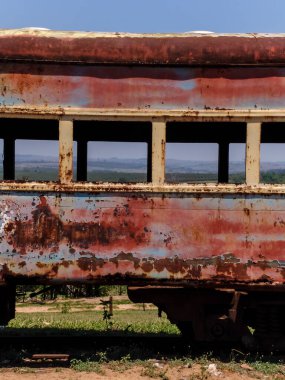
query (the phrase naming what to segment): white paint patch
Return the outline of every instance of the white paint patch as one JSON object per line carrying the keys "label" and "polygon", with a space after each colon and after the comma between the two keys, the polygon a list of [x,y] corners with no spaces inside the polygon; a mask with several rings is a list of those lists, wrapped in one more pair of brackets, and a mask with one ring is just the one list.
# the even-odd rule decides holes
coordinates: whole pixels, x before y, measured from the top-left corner
{"label": "white paint patch", "polygon": [[[7,227],[15,218],[15,214],[14,212],[8,205],[5,201],[2,201],[0,204],[0,237],[4,237],[5,232]],[[9,231],[12,233],[15,231]]]}
{"label": "white paint patch", "polygon": [[13,210],[9,211],[8,206],[6,206],[4,210],[0,212],[0,234],[3,235],[5,231],[5,227],[11,222],[13,214]]}

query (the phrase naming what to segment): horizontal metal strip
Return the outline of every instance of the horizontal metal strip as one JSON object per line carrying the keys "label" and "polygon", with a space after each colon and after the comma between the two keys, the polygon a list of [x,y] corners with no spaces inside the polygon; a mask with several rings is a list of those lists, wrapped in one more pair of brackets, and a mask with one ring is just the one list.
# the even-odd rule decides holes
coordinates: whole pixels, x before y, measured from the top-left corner
{"label": "horizontal metal strip", "polygon": [[255,110],[188,110],[147,110],[135,109],[100,109],[64,108],[34,107],[28,106],[26,107],[0,107],[0,117],[15,118],[13,117],[28,118],[70,119],[83,120],[112,120],[116,121],[131,120],[146,120],[151,121],[155,118],[156,119],[168,121],[194,121],[249,121],[285,121],[285,109]]}
{"label": "horizontal metal strip", "polygon": [[137,183],[133,184],[123,183],[105,183],[83,182],[75,182],[67,184],[61,184],[57,182],[36,182],[6,181],[0,181],[0,191],[28,191],[51,192],[92,192],[97,193],[104,192],[137,193],[141,192],[156,193],[207,193],[254,194],[285,194],[285,185],[271,184],[265,184],[251,185],[241,184],[237,185],[233,184],[169,184],[167,183],[159,185],[150,183]]}

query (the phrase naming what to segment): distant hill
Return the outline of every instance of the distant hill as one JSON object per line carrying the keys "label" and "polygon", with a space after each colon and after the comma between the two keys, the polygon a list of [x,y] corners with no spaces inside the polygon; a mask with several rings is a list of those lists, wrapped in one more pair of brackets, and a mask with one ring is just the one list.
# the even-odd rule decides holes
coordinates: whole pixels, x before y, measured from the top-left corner
{"label": "distant hill", "polygon": [[[141,173],[146,172],[146,158],[132,159],[123,159],[114,157],[109,159],[91,159],[88,161],[89,171],[99,171],[126,172],[133,173],[131,172]],[[209,161],[199,161],[172,159],[166,159],[166,168],[169,173],[217,173],[217,162]],[[58,157],[34,155],[17,155],[16,160],[18,168],[24,168],[28,169],[37,166],[44,168],[58,168]],[[266,162],[261,164],[261,171],[280,171],[285,170],[285,162]],[[244,172],[245,165],[243,161],[230,162],[230,173],[239,173]]]}

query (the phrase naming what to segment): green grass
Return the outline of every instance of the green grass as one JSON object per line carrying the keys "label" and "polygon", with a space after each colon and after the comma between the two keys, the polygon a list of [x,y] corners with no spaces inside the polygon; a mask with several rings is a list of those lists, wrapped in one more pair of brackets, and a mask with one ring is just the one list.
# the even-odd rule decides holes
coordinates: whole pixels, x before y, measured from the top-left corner
{"label": "green grass", "polygon": [[179,334],[177,327],[169,322],[166,317],[158,318],[156,310],[125,310],[115,311],[113,316],[110,321],[104,321],[102,311],[86,311],[70,312],[68,309],[66,312],[58,313],[48,312],[50,313],[18,313],[14,320],[10,321],[8,329],[14,332],[19,329],[41,329],[42,332],[54,330],[58,332],[62,331],[64,333],[68,330],[81,333],[93,331],[100,332],[105,332],[107,327],[109,331],[131,333]]}
{"label": "green grass", "polygon": [[[252,357],[239,351],[237,356],[230,352],[225,356],[224,352],[222,358],[212,353],[193,353],[190,348],[180,350],[168,348],[166,355],[163,348],[159,349],[142,345],[138,343],[110,345],[102,351],[98,350],[76,347],[72,348],[72,359],[70,363],[70,368],[78,372],[93,372],[105,376],[107,370],[123,372],[134,367],[144,376],[165,380],[169,379],[168,374],[168,368],[190,368],[194,366],[199,367],[199,373],[192,378],[203,380],[209,378],[207,371],[209,364],[215,363],[218,370],[222,372],[224,379],[227,373],[236,373],[262,379],[265,375],[269,379],[285,379],[285,369],[283,361],[273,356],[265,357],[258,356]],[[18,313],[15,319],[11,321],[6,332],[13,334],[24,333],[29,336],[36,334],[52,336],[62,334],[78,335],[107,334],[135,334],[139,333],[148,334],[179,334],[179,330],[164,317],[158,319],[156,310],[123,310],[115,311],[111,321],[104,321],[102,311],[67,311],[66,313],[56,312]],[[0,349],[0,362],[8,358],[20,367],[19,371],[24,374],[29,368],[27,364],[23,364],[23,360],[27,355],[26,351],[17,352],[5,350],[2,354]],[[164,362],[163,368],[153,365],[158,361]],[[245,362],[251,369],[241,367]]]}
{"label": "green grass", "polygon": [[[210,354],[205,354],[195,357],[187,356],[189,357],[157,357],[150,361],[146,352],[136,352],[136,347],[132,347],[131,354],[126,354],[124,349],[120,350],[118,349],[114,352],[112,348],[108,351],[98,352],[94,355],[86,359],[76,359],[71,361],[71,368],[79,372],[95,372],[103,374],[106,368],[121,372],[125,371],[133,366],[141,366],[142,370],[141,375],[151,378],[155,378],[168,379],[167,374],[167,367],[170,368],[190,368],[198,364],[200,368],[200,374],[193,375],[193,380],[205,380],[209,378],[207,370],[209,364],[215,364],[218,370],[223,374],[222,377],[225,378],[225,373],[237,373],[241,375],[251,375],[252,378],[265,378],[275,380],[285,378],[285,369],[282,361],[271,361],[259,359],[257,360],[248,358],[248,360],[240,361],[231,360],[230,362],[224,362],[215,358]],[[161,369],[154,366],[154,363],[162,360],[165,367]],[[241,368],[246,363],[250,369]]]}
{"label": "green grass", "polygon": [[271,375],[280,374],[284,376],[285,376],[285,370],[284,363],[282,362],[277,363],[268,361],[257,360],[250,363],[250,366],[255,370],[262,373],[266,375]]}
{"label": "green grass", "polygon": [[[215,363],[218,370],[222,372],[225,379],[227,373],[236,373],[242,375],[249,375],[253,378],[265,378],[277,380],[285,379],[285,369],[283,361],[270,355],[266,357],[258,355],[252,356],[238,351],[232,350],[227,354],[199,353],[194,354],[190,346],[180,351],[177,347],[172,349],[168,347],[165,355],[164,346],[160,349],[143,345],[137,342],[135,343],[111,345],[102,351],[91,348],[73,347],[70,368],[78,372],[93,372],[105,376],[107,370],[123,372],[134,367],[140,367],[136,369],[144,376],[165,380],[169,379],[167,368],[190,368],[195,365],[200,368],[198,373],[192,378],[203,380],[209,378],[207,371],[209,364]],[[52,312],[18,313],[15,319],[11,321],[5,333],[13,335],[23,334],[29,336],[38,335],[57,336],[61,334],[74,336],[78,335],[107,334],[124,334],[128,335],[143,334],[179,334],[179,330],[164,317],[158,319],[157,310],[115,310],[112,318],[107,321],[103,320],[103,311],[72,311],[68,307],[74,303],[62,299],[58,304],[60,309],[67,305],[65,312]],[[25,350],[17,351],[13,346],[10,350],[0,350],[0,362],[9,360],[19,366],[19,373],[28,373],[30,369],[29,364],[23,364],[23,359],[28,355]],[[153,364],[158,361],[165,363],[163,368],[158,367]],[[77,306],[85,307],[85,302],[80,300]],[[251,368],[241,367],[245,363]]]}
{"label": "green grass", "polygon": [[95,372],[99,374],[104,374],[104,371],[100,362],[98,361],[93,361],[89,359],[85,360],[85,361],[78,359],[72,359],[70,365],[71,368],[78,372]]}

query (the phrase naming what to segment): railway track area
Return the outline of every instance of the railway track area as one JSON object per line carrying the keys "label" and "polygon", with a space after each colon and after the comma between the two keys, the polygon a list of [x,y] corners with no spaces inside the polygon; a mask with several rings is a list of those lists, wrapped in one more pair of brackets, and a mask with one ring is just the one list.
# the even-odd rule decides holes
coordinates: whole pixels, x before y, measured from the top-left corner
{"label": "railway track area", "polygon": [[84,332],[67,335],[53,333],[49,335],[44,333],[23,331],[17,335],[12,331],[4,329],[0,332],[0,379],[4,374],[7,379],[20,379],[23,373],[28,380],[37,378],[45,380],[48,378],[81,379],[88,373],[91,379],[120,379],[123,374],[131,378],[153,379],[212,379],[221,377],[233,380],[238,378],[243,379],[285,379],[285,367],[283,363],[284,353],[268,353],[246,352],[242,347],[226,345],[208,344],[191,344],[179,335],[145,334],[116,334],[109,332],[104,333],[92,332],[88,333]]}
{"label": "railway track area", "polygon": [[91,350],[94,354],[98,351],[112,347],[123,348],[129,348],[130,350],[134,347],[142,347],[149,351],[154,351],[171,354],[171,353],[184,351],[190,348],[189,343],[187,340],[178,335],[173,335],[137,334],[131,334],[127,335],[117,334],[88,334],[84,333],[81,335],[52,335],[48,336],[45,334],[27,335],[26,333],[21,335],[14,335],[1,332],[0,337],[1,346],[0,350],[6,347],[22,347],[28,350],[33,349],[40,351],[44,350],[49,353],[58,353],[60,350],[69,353]]}
{"label": "railway track area", "polygon": [[276,350],[273,355],[271,350],[261,350],[255,346],[251,351],[240,345],[221,342],[198,344],[182,336],[175,324],[171,324],[164,312],[160,313],[153,304],[131,304],[126,295],[113,297],[110,302],[110,296],[100,299],[58,299],[54,301],[16,303],[16,316],[7,327],[0,329],[0,379],[4,376],[6,380],[19,380],[25,373],[25,379],[50,380],[56,379],[81,380],[87,375],[92,379],[100,379],[123,380],[127,376],[131,379],[199,379],[215,379],[217,373],[227,379],[234,380],[263,378],[278,379],[285,379],[285,368],[283,364],[284,351]]}

